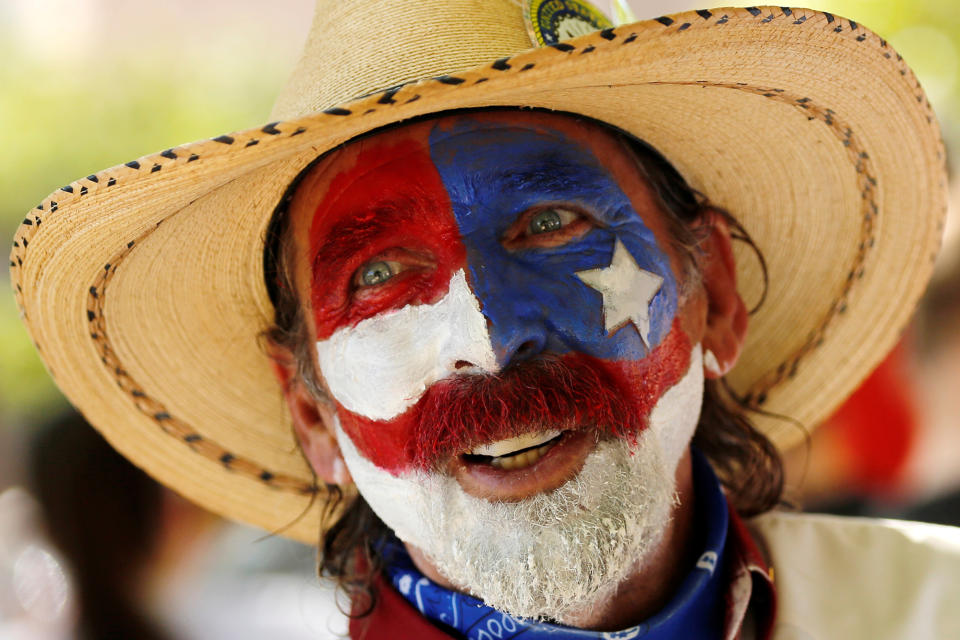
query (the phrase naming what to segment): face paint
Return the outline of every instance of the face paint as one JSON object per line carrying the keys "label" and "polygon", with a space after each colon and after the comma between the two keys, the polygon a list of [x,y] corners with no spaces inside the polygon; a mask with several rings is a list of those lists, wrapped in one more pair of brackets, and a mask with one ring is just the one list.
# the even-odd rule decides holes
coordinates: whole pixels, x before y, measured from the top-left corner
{"label": "face paint", "polygon": [[[472,286],[490,323],[493,348],[503,366],[523,343],[534,343],[537,352],[564,353],[574,351],[609,360],[640,360],[669,333],[677,302],[677,290],[669,261],[615,179],[598,161],[590,149],[555,130],[506,125],[463,118],[448,126],[436,125],[430,136],[430,153],[449,196],[467,254]],[[618,246],[623,246],[638,269],[663,282],[653,295],[640,302],[636,312],[649,317],[648,348],[636,327],[620,325],[617,331],[608,334],[603,294],[575,274],[610,267]],[[569,209],[587,220],[584,234],[557,247],[505,248],[503,238],[523,215],[547,207]],[[637,276],[636,269],[619,275],[621,280]]]}
{"label": "face paint", "polygon": [[[314,259],[313,296],[320,368],[336,401],[343,430],[367,459],[396,475],[424,468],[474,445],[514,436],[534,428],[587,428],[633,440],[645,428],[649,411],[688,368],[689,341],[674,320],[678,291],[668,259],[613,176],[585,146],[550,128],[459,118],[392,146],[365,141],[353,167],[334,178],[310,228]],[[519,355],[555,357],[577,384],[564,386],[534,372],[522,383],[511,382],[511,370],[522,371]],[[379,286],[358,288],[354,274],[366,263],[397,258],[405,268]],[[557,387],[564,397],[593,398],[592,402],[550,402],[513,393],[514,388]],[[533,233],[534,217],[550,210],[546,233]],[[591,390],[591,384],[618,397],[608,402]],[[496,400],[477,403],[478,392]],[[502,371],[496,378],[476,374]]]}
{"label": "face paint", "polygon": [[[436,304],[411,305],[363,320],[355,326],[338,329],[328,340],[318,342],[319,364],[331,392],[343,408],[355,414],[375,420],[389,420],[409,409],[430,385],[455,373],[457,362],[468,362],[485,372],[496,373],[497,367],[487,334],[486,321],[480,311],[478,302],[468,287],[463,270],[458,270],[451,279],[446,295]],[[384,353],[403,353],[407,357],[383,359]],[[340,363],[352,363],[344,368]],[[377,393],[369,393],[372,386]]]}
{"label": "face paint", "polygon": [[[371,148],[360,147],[353,166],[335,176],[315,212],[310,231],[311,279],[311,299],[318,340],[327,340],[337,329],[353,326],[366,319],[404,306],[434,303],[445,294],[453,274],[465,265],[465,252],[455,222],[450,215],[449,199],[424,145],[412,140],[405,140],[395,144]],[[382,286],[359,291],[353,279],[357,270],[375,259],[400,259],[410,267]],[[402,357],[410,352],[399,343],[394,352],[381,354],[382,358]]]}
{"label": "face paint", "polygon": [[[704,384],[699,344],[692,347],[677,315],[677,286],[669,260],[609,169],[585,146],[553,127],[456,116],[387,135],[398,144],[365,140],[353,166],[334,178],[312,222],[311,247],[315,257],[312,286],[320,368],[338,406],[335,434],[357,487],[377,514],[401,539],[421,549],[443,576],[497,608],[521,616],[558,618],[601,602],[658,547],[673,506],[676,468],[696,428]],[[576,473],[557,488],[535,492],[515,502],[474,498],[439,463],[473,447],[544,429],[589,430],[598,440]],[[361,287],[355,273],[375,261],[395,261],[398,266],[380,285]]]}
{"label": "face paint", "polygon": [[690,348],[683,332],[678,329],[671,332],[649,357],[640,362],[611,362],[578,353],[542,357],[510,367],[494,376],[481,373],[454,375],[433,384],[413,407],[392,421],[373,421],[344,410],[339,411],[342,428],[365,457],[382,469],[400,475],[413,469],[434,470],[440,462],[481,445],[540,430],[546,425],[557,430],[589,429],[598,437],[616,437],[632,443],[647,426],[647,417],[665,392],[675,385],[687,366]]}
{"label": "face paint", "polygon": [[467,494],[455,480],[444,474],[415,471],[398,478],[379,468],[360,453],[338,424],[336,430],[344,458],[358,488],[373,510],[402,540],[422,550],[446,578],[499,610],[523,617],[550,617],[563,622],[566,614],[589,609],[604,601],[631,569],[638,568],[659,544],[673,504],[675,468],[697,425],[703,392],[703,367],[698,344],[690,352],[690,366],[680,380],[663,394],[650,414],[649,426],[633,445],[622,439],[602,440],[577,476],[552,492],[538,494],[520,502],[492,502]]}

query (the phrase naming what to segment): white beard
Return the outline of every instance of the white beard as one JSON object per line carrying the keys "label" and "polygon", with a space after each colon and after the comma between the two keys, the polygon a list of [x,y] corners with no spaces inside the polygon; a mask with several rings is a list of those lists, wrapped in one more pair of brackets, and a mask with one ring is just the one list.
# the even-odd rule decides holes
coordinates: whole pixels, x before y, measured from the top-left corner
{"label": "white beard", "polygon": [[587,458],[580,473],[555,490],[512,503],[487,501],[467,494],[453,478],[439,473],[413,472],[397,478],[366,461],[337,423],[337,436],[345,461],[358,488],[375,513],[405,542],[419,548],[449,581],[499,610],[520,617],[563,621],[608,598],[631,572],[641,570],[645,559],[660,545],[675,503],[675,471],[697,425],[704,388],[700,347],[695,346],[687,374],[660,398],[650,417],[650,427],[642,433],[635,447],[622,440],[601,441]]}

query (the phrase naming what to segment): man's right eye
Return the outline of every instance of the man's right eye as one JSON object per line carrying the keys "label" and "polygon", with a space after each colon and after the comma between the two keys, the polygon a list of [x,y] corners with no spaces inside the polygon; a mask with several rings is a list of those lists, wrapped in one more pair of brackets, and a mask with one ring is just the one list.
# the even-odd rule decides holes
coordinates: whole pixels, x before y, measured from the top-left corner
{"label": "man's right eye", "polygon": [[383,283],[392,278],[403,270],[403,265],[395,261],[381,260],[368,263],[362,266],[356,273],[354,279],[354,285],[361,287],[375,286]]}

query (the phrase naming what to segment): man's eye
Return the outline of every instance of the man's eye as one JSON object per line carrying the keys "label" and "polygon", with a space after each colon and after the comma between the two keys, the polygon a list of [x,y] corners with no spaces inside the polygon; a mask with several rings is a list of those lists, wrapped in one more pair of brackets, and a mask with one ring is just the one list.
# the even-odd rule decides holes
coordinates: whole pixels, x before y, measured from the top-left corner
{"label": "man's eye", "polygon": [[501,238],[502,246],[511,251],[536,250],[563,246],[580,238],[596,225],[588,214],[557,206],[545,206],[544,208],[529,210],[519,215],[511,226],[505,230]]}
{"label": "man's eye", "polygon": [[531,217],[528,226],[528,234],[533,235],[542,234],[554,232],[559,230],[579,217],[576,213],[564,209],[552,208],[540,211]]}
{"label": "man's eye", "polygon": [[403,267],[399,262],[393,261],[374,261],[366,264],[357,271],[355,278],[355,284],[359,286],[375,286],[387,281],[399,273]]}

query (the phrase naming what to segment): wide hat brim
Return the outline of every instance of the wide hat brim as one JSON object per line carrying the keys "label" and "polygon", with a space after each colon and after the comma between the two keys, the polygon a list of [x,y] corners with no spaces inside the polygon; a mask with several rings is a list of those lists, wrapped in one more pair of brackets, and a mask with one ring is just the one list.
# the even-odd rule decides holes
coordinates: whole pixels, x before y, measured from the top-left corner
{"label": "wide hat brim", "polygon": [[[946,208],[944,156],[936,119],[913,73],[884,40],[856,23],[810,9],[750,8],[690,12],[602,31],[554,46],[526,51],[469,69],[384,90],[307,115],[170,149],[95,174],[57,190],[30,212],[16,234],[10,266],[18,303],[37,347],[60,388],[116,448],[157,479],[215,512],[310,542],[316,541],[322,495],[299,450],[259,336],[274,318],[263,279],[263,238],[272,213],[292,179],[318,155],[360,134],[410,118],[457,109],[502,106],[534,107],[581,114],[612,124],[650,143],[674,164],[691,185],[742,221],[766,256],[770,283],[764,303],[753,317],[741,361],[727,379],[753,405],[813,428],[847,396],[893,345],[922,293],[938,248]],[[741,292],[749,306],[760,298],[764,283],[754,254],[739,246],[737,256]],[[793,423],[758,414],[755,422],[784,449],[805,436]]]}

